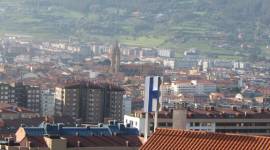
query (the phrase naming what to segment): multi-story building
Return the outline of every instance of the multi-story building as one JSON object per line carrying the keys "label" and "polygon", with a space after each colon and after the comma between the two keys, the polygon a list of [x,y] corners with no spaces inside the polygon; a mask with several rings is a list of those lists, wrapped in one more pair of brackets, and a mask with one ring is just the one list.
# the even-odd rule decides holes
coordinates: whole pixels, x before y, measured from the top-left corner
{"label": "multi-story building", "polygon": [[185,80],[183,81],[176,81],[172,82],[171,87],[173,91],[177,94],[177,93],[188,94],[199,94],[206,93],[208,94],[212,92],[216,92],[217,86],[216,88],[216,84],[208,80]]}
{"label": "multi-story building", "polygon": [[0,83],[0,102],[3,103],[15,103],[15,92],[14,87],[13,87],[10,85],[6,83]]}
{"label": "multi-story building", "polygon": [[55,106],[54,97],[54,93],[52,91],[48,90],[42,90],[41,93],[41,115],[44,116],[53,116],[54,114]]}
{"label": "multi-story building", "polygon": [[132,98],[130,96],[124,95],[123,100],[123,112],[122,110],[123,114],[123,115],[128,114],[130,114],[132,110]]}
{"label": "multi-story building", "polygon": [[25,85],[22,83],[16,83],[13,85],[12,85],[5,83],[0,83],[0,102],[5,103],[13,104],[17,104],[18,106],[27,108],[35,112],[39,113],[40,111],[40,88],[37,86]]}
{"label": "multi-story building", "polygon": [[141,58],[148,57],[157,57],[158,52],[156,51],[158,50],[147,48],[143,48],[140,52],[140,56]]}
{"label": "multi-story building", "polygon": [[41,91],[40,87],[37,86],[25,85],[24,84],[27,96],[25,97],[27,97],[26,108],[27,108],[35,112],[40,113],[41,111]]}
{"label": "multi-story building", "polygon": [[175,51],[170,49],[162,49],[158,50],[158,56],[163,57],[171,58],[175,57]]}
{"label": "multi-story building", "polygon": [[56,115],[60,115],[70,116],[74,119],[80,119],[84,122],[98,123],[108,119],[122,120],[122,113],[123,97],[124,91],[122,88],[118,87],[108,84],[95,84],[88,82],[78,82],[78,83],[62,85],[63,86],[56,87],[55,92],[55,111]]}
{"label": "multi-story building", "polygon": [[[178,107],[172,111],[165,111],[159,112],[158,119],[158,128],[174,128],[186,130],[203,131],[222,133],[236,133],[248,135],[259,135],[270,136],[270,109],[260,109],[256,108],[246,109],[240,109],[236,107],[229,108],[225,108],[209,107],[200,108]],[[136,128],[139,130],[140,134],[144,134],[145,120],[145,114],[142,112],[136,112],[132,115],[124,115],[124,123]],[[151,134],[154,129],[154,117],[151,112],[149,119],[149,133]]]}

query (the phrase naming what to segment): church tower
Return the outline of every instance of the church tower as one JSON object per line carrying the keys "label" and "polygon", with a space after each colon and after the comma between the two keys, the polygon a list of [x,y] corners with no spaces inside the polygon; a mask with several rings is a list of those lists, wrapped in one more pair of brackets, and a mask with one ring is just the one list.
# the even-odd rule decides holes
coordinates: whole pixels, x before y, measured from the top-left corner
{"label": "church tower", "polygon": [[111,61],[111,72],[114,73],[118,73],[120,68],[120,50],[118,41],[116,41],[114,45],[112,50]]}

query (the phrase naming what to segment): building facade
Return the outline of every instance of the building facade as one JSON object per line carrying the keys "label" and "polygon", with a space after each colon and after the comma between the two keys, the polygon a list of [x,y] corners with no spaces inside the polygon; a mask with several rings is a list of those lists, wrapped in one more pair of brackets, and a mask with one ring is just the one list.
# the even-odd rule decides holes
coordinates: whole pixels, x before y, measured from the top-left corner
{"label": "building facade", "polygon": [[41,99],[40,87],[36,86],[28,85],[26,85],[22,83],[16,83],[13,85],[6,83],[0,83],[0,102],[2,103],[17,104],[18,106],[27,108],[35,112],[40,113],[41,107],[40,99]]}
{"label": "building facade", "polygon": [[55,114],[62,116],[70,116],[74,119],[80,119],[84,122],[98,123],[103,122],[107,119],[122,120],[122,113],[123,97],[124,91],[122,88],[118,87],[108,84],[104,84],[100,85],[88,82],[82,82],[56,87],[55,92]]}
{"label": "building facade", "polygon": [[55,106],[54,97],[54,93],[52,91],[48,90],[42,90],[41,93],[41,115],[44,116],[53,116],[54,114]]}
{"label": "building facade", "polygon": [[[248,135],[257,135],[270,136],[270,109],[258,109],[253,108],[249,109],[242,109],[234,107],[230,108],[207,107],[201,108],[190,108],[180,107],[176,106],[178,107],[172,111],[165,111],[159,112],[158,119],[158,128],[172,128],[186,130],[199,131],[203,131],[219,133],[234,133]],[[144,129],[145,117],[144,113],[140,112],[136,112],[132,115],[125,115],[124,122],[127,126],[127,124],[138,129],[140,134],[144,134]],[[149,134],[153,133],[154,122],[154,118],[153,114],[150,114],[149,121]]]}
{"label": "building facade", "polygon": [[15,103],[15,93],[14,86],[13,88],[10,84],[4,83],[0,83],[0,102],[3,103]]}

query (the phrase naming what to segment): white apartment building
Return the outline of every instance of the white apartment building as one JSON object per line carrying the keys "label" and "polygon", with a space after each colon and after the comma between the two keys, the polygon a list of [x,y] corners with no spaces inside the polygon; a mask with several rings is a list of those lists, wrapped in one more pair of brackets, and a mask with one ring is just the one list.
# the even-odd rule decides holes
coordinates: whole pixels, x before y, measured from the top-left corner
{"label": "white apartment building", "polygon": [[[145,113],[141,112],[135,112],[134,114],[130,115],[124,115],[124,125],[130,125],[130,127],[133,127],[138,129],[140,134],[143,135],[144,135],[145,131]],[[173,123],[172,122],[172,113],[164,111],[160,111],[158,115],[158,128],[172,128]],[[154,129],[154,114],[152,113],[153,114],[149,114],[149,123],[148,128],[149,134],[153,133]]]}
{"label": "white apartment building", "polygon": [[207,93],[216,92],[216,84],[211,82],[212,81],[204,80],[199,80],[201,81],[194,80],[188,81],[190,80],[186,80],[184,81],[176,81],[172,82],[171,87],[171,88],[175,94],[181,94],[179,93],[186,94],[200,94]]}

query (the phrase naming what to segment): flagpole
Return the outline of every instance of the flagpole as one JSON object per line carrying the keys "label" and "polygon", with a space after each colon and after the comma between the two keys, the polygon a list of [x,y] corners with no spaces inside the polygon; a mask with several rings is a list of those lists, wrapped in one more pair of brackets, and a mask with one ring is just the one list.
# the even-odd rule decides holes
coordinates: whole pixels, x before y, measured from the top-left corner
{"label": "flagpole", "polygon": [[147,112],[145,112],[145,124],[144,137],[144,142],[147,142],[148,136],[148,131],[149,127],[148,129],[149,123],[149,113]]}
{"label": "flagpole", "polygon": [[159,96],[159,100],[157,100],[157,104],[155,110],[154,126],[154,132],[155,132],[158,126],[158,113],[160,108],[161,110],[162,104],[162,92],[163,92],[161,88],[161,85],[163,85],[163,79],[164,78],[160,77],[161,84],[159,85],[159,89],[160,95]]}
{"label": "flagpole", "polygon": [[[157,121],[158,120],[158,106],[156,107],[156,109],[155,109],[155,116],[154,116],[154,133],[156,130],[158,123]],[[157,104],[158,105],[158,104]]]}

